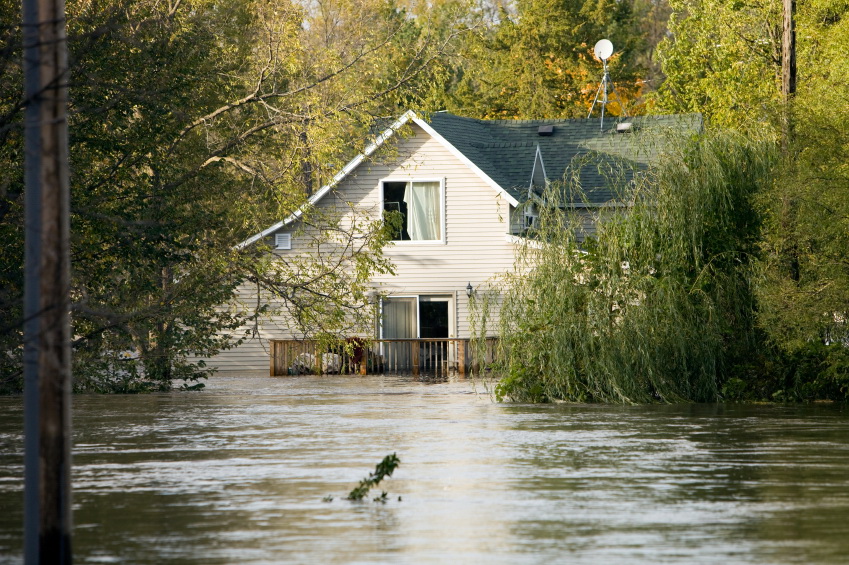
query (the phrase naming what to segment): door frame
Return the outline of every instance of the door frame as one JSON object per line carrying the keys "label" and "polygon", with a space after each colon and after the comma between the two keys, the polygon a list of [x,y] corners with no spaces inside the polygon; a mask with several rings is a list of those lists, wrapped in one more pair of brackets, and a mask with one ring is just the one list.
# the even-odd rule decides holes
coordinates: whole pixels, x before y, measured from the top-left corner
{"label": "door frame", "polygon": [[403,294],[382,296],[379,301],[378,324],[378,339],[385,339],[384,332],[383,307],[384,301],[395,299],[415,299],[416,311],[416,339],[421,339],[421,328],[420,303],[422,298],[429,299],[438,299],[436,301],[443,301],[448,303],[448,319],[449,335],[447,339],[452,339],[456,337],[456,330],[457,326],[456,317],[456,296],[452,293],[423,293],[421,294]]}

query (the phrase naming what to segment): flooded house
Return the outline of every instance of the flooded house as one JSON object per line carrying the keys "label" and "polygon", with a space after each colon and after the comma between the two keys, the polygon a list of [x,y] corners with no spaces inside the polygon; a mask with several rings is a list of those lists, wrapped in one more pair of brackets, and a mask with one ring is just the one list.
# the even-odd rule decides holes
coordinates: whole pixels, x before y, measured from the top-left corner
{"label": "flooded house", "polygon": [[[627,159],[640,169],[658,156],[655,150],[636,150],[633,140],[636,131],[648,128],[700,128],[698,116],[667,116],[627,118],[552,120],[478,120],[441,112],[425,117],[409,111],[309,198],[308,207],[332,215],[358,214],[378,220],[386,211],[400,214],[401,226],[383,253],[394,265],[394,273],[373,277],[375,324],[361,337],[370,339],[365,351],[360,348],[352,361],[329,360],[298,332],[283,312],[259,320],[249,340],[206,361],[222,372],[269,372],[279,374],[305,371],[322,372],[395,370],[463,373],[471,362],[468,342],[473,332],[470,304],[489,281],[514,268],[516,252],[537,219],[534,203],[548,183],[560,181],[574,159],[590,154],[605,160]],[[243,247],[264,243],[278,256],[315,252],[298,212],[241,242]],[[619,205],[599,167],[584,167],[579,175],[583,191],[570,206],[583,217],[586,236],[593,235],[594,219],[606,207]],[[241,289],[240,300],[249,305],[265,299],[248,284]]]}

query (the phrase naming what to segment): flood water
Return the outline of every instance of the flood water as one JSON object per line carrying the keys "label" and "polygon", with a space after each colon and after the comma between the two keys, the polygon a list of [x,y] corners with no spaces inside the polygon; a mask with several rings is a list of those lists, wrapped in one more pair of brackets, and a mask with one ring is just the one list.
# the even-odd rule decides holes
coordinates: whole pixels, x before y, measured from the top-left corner
{"label": "flood water", "polygon": [[[214,377],[204,392],[125,396],[74,396],[74,547],[76,563],[200,564],[309,563],[681,563],[808,564],[849,562],[849,414],[845,406],[615,406],[498,404],[469,381],[424,383],[396,377],[304,377],[268,378]],[[0,563],[22,563],[22,398],[0,398]],[[393,477],[380,486],[390,494],[387,504],[345,501],[344,496],[385,456],[395,451],[402,462]]]}

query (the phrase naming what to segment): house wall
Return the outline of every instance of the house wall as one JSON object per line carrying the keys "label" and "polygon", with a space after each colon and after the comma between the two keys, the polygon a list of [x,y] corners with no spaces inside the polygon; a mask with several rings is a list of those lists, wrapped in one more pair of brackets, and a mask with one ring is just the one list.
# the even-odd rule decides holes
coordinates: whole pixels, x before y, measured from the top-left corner
{"label": "house wall", "polygon": [[[482,292],[497,274],[511,270],[514,263],[515,244],[508,241],[510,205],[447,149],[417,126],[411,125],[412,135],[401,139],[384,159],[387,163],[365,162],[315,205],[319,211],[352,216],[351,207],[374,218],[380,217],[382,208],[380,186],[381,180],[429,180],[444,179],[445,193],[444,242],[396,242],[383,250],[396,267],[395,275],[378,276],[374,280],[375,289],[384,294],[401,296],[437,294],[453,296],[456,306],[455,327],[449,331],[452,336],[464,338],[470,336],[469,300],[465,289],[468,284]],[[224,352],[206,362],[222,371],[268,371],[268,339],[294,337],[284,315],[259,322],[253,330],[253,337],[235,349]],[[292,232],[292,250],[277,253],[293,255],[310,251],[311,233],[302,226],[288,226],[280,231]],[[239,302],[249,305],[256,304],[256,289],[247,286],[240,289]],[[274,233],[267,241],[273,245]],[[492,320],[489,327],[494,327],[496,320]]]}
{"label": "house wall", "polygon": [[[268,375],[270,360],[269,339],[293,337],[289,329],[290,325],[283,316],[273,316],[257,320],[256,323],[241,327],[235,333],[235,337],[244,337],[243,343],[235,348],[222,352],[212,358],[202,359],[207,366],[216,368],[222,373],[257,374]],[[270,304],[274,306],[282,306],[265,292],[257,301],[258,291],[256,285],[244,284],[237,289],[235,300],[225,307],[244,312],[252,312],[261,304]]]}

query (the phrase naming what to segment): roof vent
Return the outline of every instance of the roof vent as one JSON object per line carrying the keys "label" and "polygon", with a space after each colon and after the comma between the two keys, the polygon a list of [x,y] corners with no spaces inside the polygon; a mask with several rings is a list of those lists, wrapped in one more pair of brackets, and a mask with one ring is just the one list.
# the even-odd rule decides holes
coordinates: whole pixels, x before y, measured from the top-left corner
{"label": "roof vent", "polygon": [[552,136],[554,133],[554,125],[544,125],[538,127],[538,136]]}
{"label": "roof vent", "polygon": [[616,129],[617,133],[629,133],[633,131],[633,122],[621,122],[616,125]]}
{"label": "roof vent", "polygon": [[291,233],[276,233],[275,236],[275,249],[291,249]]}

